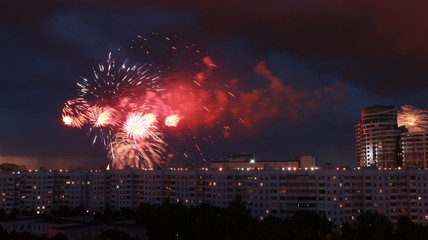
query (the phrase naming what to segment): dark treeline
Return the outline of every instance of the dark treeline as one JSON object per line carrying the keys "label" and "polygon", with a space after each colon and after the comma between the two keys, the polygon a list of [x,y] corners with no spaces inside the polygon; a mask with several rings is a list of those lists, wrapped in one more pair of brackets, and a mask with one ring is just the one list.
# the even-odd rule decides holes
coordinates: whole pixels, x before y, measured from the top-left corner
{"label": "dark treeline", "polygon": [[327,239],[333,235],[331,223],[313,212],[305,211],[298,212],[290,221],[269,217],[260,222],[251,217],[248,210],[243,204],[237,203],[233,203],[227,208],[219,208],[208,205],[202,205],[197,207],[191,208],[176,204],[171,204],[158,206],[150,205],[145,205],[131,213],[139,224],[146,224],[149,238],[153,240],[170,239],[181,239],[185,240],[190,239],[224,239],[226,240],[245,239]]}
{"label": "dark treeline", "polygon": [[[243,239],[247,240],[258,239],[271,239],[316,240],[320,239],[345,240],[371,240],[428,239],[428,227],[415,224],[407,217],[400,217],[395,227],[384,215],[368,212],[360,214],[354,224],[344,224],[340,232],[333,231],[331,222],[313,212],[307,211],[299,211],[290,219],[281,219],[274,217],[267,217],[262,221],[258,221],[251,217],[248,209],[242,203],[233,203],[227,208],[219,208],[208,205],[201,205],[197,207],[187,207],[179,204],[143,205],[134,209],[124,209],[116,212],[108,208],[103,212],[95,213],[95,220],[101,222],[108,222],[129,219],[135,219],[136,223],[146,225],[148,238],[152,240],[177,240],[220,239],[229,240]],[[33,239],[48,240],[48,236],[32,236],[27,233],[10,233],[0,230],[0,239]],[[101,240],[132,240],[128,233],[111,230],[95,238]],[[66,206],[52,212],[48,217],[71,216],[84,213],[84,208],[71,209]],[[62,235],[52,238],[57,240],[66,238]],[[1,215],[5,218],[14,218],[13,214],[9,216]]]}
{"label": "dark treeline", "polygon": [[207,205],[190,208],[177,204],[155,205],[145,205],[133,210],[124,210],[119,212],[107,211],[98,217],[103,218],[135,218],[138,223],[147,225],[148,235],[152,240],[175,239],[209,239],[249,239],[279,239],[302,240],[340,239],[345,240],[413,240],[428,240],[428,226],[415,225],[407,216],[400,217],[395,227],[386,216],[375,213],[367,212],[359,215],[354,224],[344,224],[340,232],[335,232],[331,223],[324,217],[310,211],[299,211],[290,219],[281,219],[274,217],[268,217],[261,221],[256,221],[242,203],[233,203],[227,208],[219,208]]}
{"label": "dark treeline", "polygon": [[[17,232],[13,231],[9,233],[0,228],[0,239],[3,240],[68,240],[66,236],[62,234],[58,234],[54,236],[50,239],[47,234],[38,235],[34,235],[26,232]],[[138,240],[129,236],[129,234],[125,232],[117,230],[108,230],[98,235],[100,236],[90,237],[85,237],[80,240]]]}

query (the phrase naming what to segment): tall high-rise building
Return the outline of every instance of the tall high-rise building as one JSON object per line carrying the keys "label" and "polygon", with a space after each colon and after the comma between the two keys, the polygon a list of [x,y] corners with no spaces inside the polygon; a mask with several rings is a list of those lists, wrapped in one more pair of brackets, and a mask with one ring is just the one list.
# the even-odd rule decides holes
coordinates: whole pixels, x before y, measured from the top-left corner
{"label": "tall high-rise building", "polygon": [[407,168],[414,167],[424,169],[428,169],[428,131],[417,132],[413,132],[403,131],[400,137],[401,137],[400,141],[403,159],[403,166]]}
{"label": "tall high-rise building", "polygon": [[356,124],[356,142],[357,164],[360,167],[366,167],[375,166],[389,168],[398,167],[402,165],[402,156],[400,146],[400,136],[401,130],[397,124],[397,108],[393,106],[388,106],[377,105],[364,108],[361,114],[361,121]]}

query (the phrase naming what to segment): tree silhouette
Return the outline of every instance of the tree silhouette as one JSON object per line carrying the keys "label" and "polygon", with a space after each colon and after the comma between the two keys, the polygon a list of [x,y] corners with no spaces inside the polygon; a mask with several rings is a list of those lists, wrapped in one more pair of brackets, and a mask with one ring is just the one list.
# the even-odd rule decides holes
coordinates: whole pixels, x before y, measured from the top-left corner
{"label": "tree silhouette", "polygon": [[357,218],[357,225],[358,235],[359,239],[377,239],[381,240],[383,239],[387,240],[388,239],[392,239],[393,235],[393,226],[389,219],[385,216],[377,213],[371,212],[365,212],[360,214]]}
{"label": "tree silhouette", "polygon": [[315,239],[324,239],[328,236],[332,234],[332,226],[330,222],[326,218],[322,217],[314,212],[302,210],[303,211],[297,211],[293,217],[292,217],[290,222],[291,234],[292,239],[308,239],[306,240]]}

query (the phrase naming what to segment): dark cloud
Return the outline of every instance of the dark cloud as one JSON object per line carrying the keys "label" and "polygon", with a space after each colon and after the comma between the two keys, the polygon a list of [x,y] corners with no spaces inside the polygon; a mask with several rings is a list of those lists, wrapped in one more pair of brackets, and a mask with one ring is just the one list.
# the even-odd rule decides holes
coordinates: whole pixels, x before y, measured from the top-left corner
{"label": "dark cloud", "polygon": [[246,117],[257,126],[264,121],[266,127],[256,129],[257,134],[243,142],[238,138],[230,138],[216,144],[219,156],[230,151],[255,151],[266,158],[283,158],[282,151],[271,151],[289,146],[287,158],[304,153],[314,153],[322,163],[328,161],[353,165],[353,124],[358,120],[360,108],[370,104],[415,105],[422,108],[428,107],[425,101],[428,87],[428,32],[425,25],[428,20],[426,1],[393,2],[384,0],[376,1],[287,1],[279,0],[257,1],[130,1],[47,1],[4,2],[0,14],[0,44],[2,52],[0,59],[0,133],[0,156],[34,157],[47,164],[55,158],[97,158],[96,162],[105,163],[105,155],[99,147],[92,147],[82,132],[66,129],[59,123],[59,115],[64,101],[75,96],[77,80],[92,75],[91,67],[104,60],[109,52],[127,48],[135,35],[156,32],[168,34],[178,34],[196,43],[208,53],[224,81],[235,81],[245,99],[235,112],[248,110]]}
{"label": "dark cloud", "polygon": [[[335,60],[350,61],[354,64],[347,69],[341,77],[376,94],[381,94],[394,96],[407,94],[402,91],[423,91],[428,87],[426,81],[428,74],[426,66],[428,57],[428,33],[424,23],[428,22],[428,16],[424,11],[428,6],[426,1],[417,0],[404,3],[395,1],[349,1],[345,2],[333,0],[323,1],[293,1],[271,0],[269,1],[204,1],[203,3],[185,2],[156,1],[156,3],[175,9],[191,9],[200,20],[204,27],[217,37],[224,38],[234,34],[240,36],[251,42],[255,48],[254,52],[263,52],[267,54],[273,51],[285,52],[316,61]],[[152,1],[124,1],[131,5],[144,7],[153,3]],[[372,86],[375,80],[378,86]],[[408,84],[402,84],[404,80]]]}

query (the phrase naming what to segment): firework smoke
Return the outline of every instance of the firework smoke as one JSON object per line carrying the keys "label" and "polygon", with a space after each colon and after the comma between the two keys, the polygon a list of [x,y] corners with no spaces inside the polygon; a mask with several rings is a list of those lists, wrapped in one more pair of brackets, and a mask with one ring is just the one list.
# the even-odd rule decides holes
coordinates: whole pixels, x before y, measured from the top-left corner
{"label": "firework smoke", "polygon": [[[94,68],[93,78],[85,78],[78,84],[78,99],[67,101],[63,111],[63,121],[65,125],[80,128],[87,123],[89,127],[89,133],[93,139],[93,143],[99,142],[103,144],[108,151],[111,168],[116,169],[122,169],[126,167],[137,168],[154,168],[160,166],[165,159],[166,154],[165,129],[171,134],[189,129],[205,121],[211,123],[217,121],[215,117],[208,117],[206,113],[210,113],[209,108],[216,108],[207,104],[215,95],[211,91],[203,88],[204,81],[208,78],[210,70],[216,67],[208,56],[201,56],[201,52],[192,44],[176,44],[182,40],[176,36],[170,37],[163,37],[153,33],[151,38],[139,37],[131,43],[131,50],[148,64],[135,63],[131,64],[129,60],[118,62],[109,54],[107,60]],[[192,134],[176,133],[181,136],[190,136]],[[197,151],[202,151],[196,143]],[[191,156],[187,152],[182,156]],[[155,48],[162,51],[155,52]],[[198,139],[192,135],[191,139]]]}
{"label": "firework smoke", "polygon": [[[204,153],[209,147],[213,149],[215,139],[222,137],[231,137],[232,133],[244,127],[240,134],[248,134],[279,115],[287,119],[296,120],[301,118],[301,112],[309,110],[318,110],[320,102],[325,101],[339,102],[346,95],[347,86],[339,83],[318,90],[296,89],[282,83],[280,79],[272,75],[272,71],[268,69],[265,62],[260,62],[253,71],[270,83],[266,88],[252,90],[248,92],[238,92],[238,80],[219,74],[215,70],[218,66],[211,57],[199,50],[196,45],[186,43],[178,36],[166,37],[153,33],[150,37],[138,36],[133,40],[128,50],[146,64],[132,63],[128,60],[117,63],[110,53],[107,60],[94,68],[94,78],[84,78],[78,85],[78,97],[65,103],[62,116],[65,125],[80,128],[87,124],[94,143],[99,142],[105,145],[112,169],[135,168],[154,168],[159,166],[166,160],[176,156],[201,160],[205,161]],[[177,151],[167,144],[170,140],[182,148],[189,148],[193,150]]]}
{"label": "firework smoke", "polygon": [[404,105],[399,109],[398,114],[398,125],[399,127],[404,126],[411,132],[416,132],[427,131],[428,129],[428,111],[416,108],[416,107],[408,105]]}

